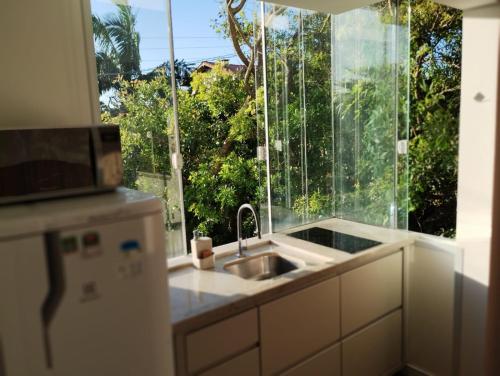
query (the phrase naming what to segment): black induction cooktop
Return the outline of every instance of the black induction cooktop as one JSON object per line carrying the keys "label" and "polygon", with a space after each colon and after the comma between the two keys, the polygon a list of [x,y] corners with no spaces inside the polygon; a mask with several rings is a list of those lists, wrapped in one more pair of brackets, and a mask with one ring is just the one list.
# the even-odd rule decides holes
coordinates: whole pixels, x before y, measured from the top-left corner
{"label": "black induction cooktop", "polygon": [[313,227],[311,228],[287,234],[293,237],[318,244],[353,254],[367,249],[380,244],[380,242],[342,233],[318,227]]}

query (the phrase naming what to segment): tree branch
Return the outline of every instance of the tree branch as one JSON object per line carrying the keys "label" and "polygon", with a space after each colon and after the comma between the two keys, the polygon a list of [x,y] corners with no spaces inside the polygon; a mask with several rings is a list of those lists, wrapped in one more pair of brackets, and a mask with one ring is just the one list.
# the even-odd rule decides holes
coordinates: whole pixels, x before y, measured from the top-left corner
{"label": "tree branch", "polygon": [[249,61],[245,54],[244,54],[238,41],[238,32],[235,25],[235,21],[234,16],[231,10],[231,4],[233,0],[226,0],[226,7],[228,14],[228,21],[230,37],[234,48],[236,53],[245,66],[248,67],[249,65]]}

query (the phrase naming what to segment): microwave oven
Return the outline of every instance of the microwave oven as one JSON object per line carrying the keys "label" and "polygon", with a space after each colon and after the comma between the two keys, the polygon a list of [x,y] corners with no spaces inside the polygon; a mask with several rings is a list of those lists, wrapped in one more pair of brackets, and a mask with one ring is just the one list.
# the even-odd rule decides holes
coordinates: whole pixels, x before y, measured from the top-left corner
{"label": "microwave oven", "polygon": [[119,127],[115,125],[101,125],[95,126],[72,128],[28,129],[10,129],[0,130],[0,204],[9,204],[113,190],[122,183],[123,171]]}

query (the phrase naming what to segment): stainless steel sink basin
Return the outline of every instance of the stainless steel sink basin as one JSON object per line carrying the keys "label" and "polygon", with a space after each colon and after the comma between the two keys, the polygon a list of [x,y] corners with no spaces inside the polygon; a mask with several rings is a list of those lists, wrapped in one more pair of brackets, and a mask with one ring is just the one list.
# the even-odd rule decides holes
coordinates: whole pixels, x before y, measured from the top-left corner
{"label": "stainless steel sink basin", "polygon": [[227,263],[224,266],[224,270],[245,279],[256,280],[263,280],[272,278],[276,276],[290,272],[298,268],[295,264],[273,252],[269,252],[251,256],[250,256]]}

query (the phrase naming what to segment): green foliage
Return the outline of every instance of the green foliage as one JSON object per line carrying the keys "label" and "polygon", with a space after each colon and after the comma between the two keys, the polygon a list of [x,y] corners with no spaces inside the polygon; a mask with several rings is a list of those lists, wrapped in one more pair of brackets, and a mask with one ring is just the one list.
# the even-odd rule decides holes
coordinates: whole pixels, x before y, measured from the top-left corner
{"label": "green foliage", "polygon": [[[330,46],[329,15],[304,13],[301,17],[303,31],[300,30],[296,11],[288,10],[282,13],[288,20],[286,31],[269,29],[267,60],[269,117],[271,148],[271,180],[273,205],[292,208],[297,216],[311,220],[330,212],[348,219],[388,226],[392,224],[394,197],[398,199],[399,226],[406,227],[406,205],[409,208],[409,229],[437,235],[453,236],[455,227],[459,105],[460,101],[461,12],[436,4],[430,0],[411,1],[411,20],[405,11],[409,2],[401,4],[400,12],[396,12],[391,2],[381,2],[371,7],[379,14],[379,20],[365,27],[398,23],[404,26],[411,22],[410,60],[409,77],[403,64],[397,73],[391,61],[373,68],[357,70],[355,75],[347,73],[345,81],[339,81],[340,70],[334,74],[335,86],[344,88],[330,96],[332,70],[329,51],[344,60],[344,54],[352,53],[346,45]],[[405,157],[397,156],[394,143],[396,130],[400,139],[409,138],[409,169]],[[275,142],[284,138],[285,128],[289,138],[283,152],[273,147]],[[368,60],[379,53],[368,45],[360,49]],[[343,22],[345,29],[336,29],[337,36],[353,30],[350,22]],[[399,93],[394,93],[396,76],[399,81]],[[335,197],[335,206],[327,205],[329,197]],[[325,208],[323,214],[317,211],[318,202]],[[304,183],[304,166],[307,166],[307,182]],[[410,86],[409,99],[406,90],[408,81]],[[360,59],[359,51],[351,57]],[[401,54],[405,49],[404,44],[399,46]]]}
{"label": "green foliage", "polygon": [[96,58],[99,89],[101,93],[111,88],[115,79],[121,74],[127,81],[137,77],[140,73],[140,54],[139,50],[140,38],[139,33],[135,30],[136,20],[136,16],[131,7],[126,5],[116,4],[117,13],[113,13],[109,14],[103,19],[95,15],[92,16],[94,36],[96,42],[97,48]]}
{"label": "green foliage", "polygon": [[[393,68],[387,65],[371,71],[358,71],[359,77],[341,83],[346,90],[339,95],[331,97],[330,15],[308,13],[303,20],[303,40],[290,30],[277,30],[274,38],[269,37],[267,61],[269,78],[268,92],[272,198],[273,204],[290,210],[303,221],[347,213],[355,220],[389,226],[391,214],[387,204],[394,200],[394,134],[393,101],[387,99],[394,95]],[[257,141],[257,116],[262,119],[263,97],[262,88],[258,88],[254,99],[249,95],[243,77],[228,72],[221,63],[208,72],[188,74],[190,68],[177,62],[175,68],[178,86],[189,86],[187,90],[178,90],[181,149],[184,159],[182,178],[185,194],[187,237],[195,228],[213,237],[215,246],[236,240],[236,214],[239,206],[246,201],[258,206],[264,196],[264,183],[255,156]],[[455,223],[460,69],[461,13],[438,5],[429,0],[412,1],[410,90],[411,108],[409,163],[410,229],[441,235],[453,236]],[[118,123],[121,128],[126,186],[162,192],[166,206],[178,210],[178,204],[173,198],[176,193],[167,187],[173,182],[170,158],[174,143],[169,65],[146,75],[140,75],[138,50],[139,38],[133,29],[135,20],[132,13],[120,22],[130,26],[128,35],[118,33],[119,17],[125,17],[123,12],[114,20],[94,19],[94,30],[102,48],[97,55],[100,89],[115,87],[112,112],[103,113],[103,122]],[[241,13],[244,35],[240,35],[242,44],[252,33],[251,23]],[[229,37],[227,19],[221,16],[216,27]],[[381,20],[391,21],[390,7],[381,6]],[[307,186],[302,180],[306,154],[309,168]],[[119,50],[128,55],[132,65],[128,65],[119,56]],[[245,221],[245,234],[252,235],[253,225]],[[298,19],[288,15],[291,26],[296,26]],[[402,96],[400,107],[404,109],[406,97]],[[307,101],[307,111],[302,110],[304,97]],[[337,128],[332,136],[332,119]],[[406,185],[399,185],[398,190],[404,191]],[[307,141],[304,132],[304,123],[307,128]]]}
{"label": "green foliage", "polygon": [[120,76],[117,82],[120,88],[117,92],[115,100],[120,103],[121,111],[117,116],[108,118],[109,122],[120,124],[122,143],[122,154],[124,162],[124,182],[126,186],[135,187],[138,171],[157,173],[170,175],[169,138],[173,136],[173,130],[169,122],[169,114],[171,106],[170,92],[170,84],[165,76],[160,74],[151,81],[128,81]]}
{"label": "green foliage", "polygon": [[298,197],[294,202],[293,208],[294,212],[306,221],[308,216],[315,216],[319,218],[329,218],[331,213],[333,209],[333,202],[331,196],[325,195],[318,191],[315,191],[307,197],[304,195]]}
{"label": "green foliage", "polygon": [[244,202],[256,203],[256,194],[258,190],[257,170],[255,161],[235,154],[231,152],[226,158],[214,156],[210,163],[201,163],[196,170],[190,173],[189,180],[185,190],[185,199],[189,204],[188,211],[193,214],[196,219],[198,229],[205,233],[212,234],[215,244],[222,244],[235,240],[235,224],[237,208]]}
{"label": "green foliage", "polygon": [[219,62],[213,69],[205,73],[194,73],[192,77],[191,87],[198,99],[206,103],[214,119],[227,119],[238,111],[246,98],[244,87],[241,78],[234,74],[229,72],[224,69],[224,63]]}
{"label": "green foliage", "polygon": [[185,168],[183,172],[188,234],[196,228],[212,236],[215,245],[224,244],[236,240],[236,215],[238,207],[243,203],[248,202],[258,206],[259,187],[255,154],[256,144],[256,136],[255,101],[246,96],[242,77],[227,72],[224,68],[224,63],[218,63],[213,70],[204,73],[198,72],[193,73],[191,85],[192,92],[179,92],[179,121],[181,132],[181,144],[185,161]]}
{"label": "green foliage", "polygon": [[419,0],[412,3],[411,34],[411,90],[409,166],[410,172],[409,192],[410,200],[410,208],[409,229],[437,235],[454,236],[456,221],[456,200],[458,165],[458,132],[460,99],[462,18],[461,11],[436,4],[430,0]]}
{"label": "green foliage", "polygon": [[[255,152],[256,142],[255,101],[246,97],[242,84],[242,79],[225,71],[222,62],[211,71],[204,73],[192,73],[192,90],[178,90],[179,104],[178,108],[181,144],[184,166],[182,173],[185,197],[187,236],[196,228],[213,237],[215,246],[236,240],[235,225],[237,209],[242,203],[249,202],[257,206],[259,190]],[[170,80],[164,70],[159,70],[146,79],[129,81],[121,76],[115,83],[119,89],[114,96],[114,102],[119,104],[120,111],[115,115],[103,113],[103,122],[120,124],[124,165],[125,185],[159,194],[159,189],[163,189],[162,197],[167,206],[178,205],[170,196],[177,193],[168,188],[172,174],[169,155],[173,151],[174,141]],[[248,230],[253,229],[253,225],[245,224]]]}

